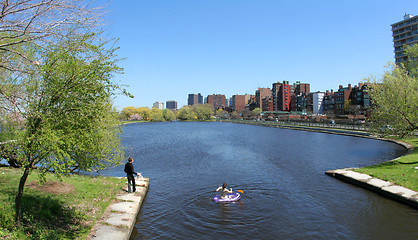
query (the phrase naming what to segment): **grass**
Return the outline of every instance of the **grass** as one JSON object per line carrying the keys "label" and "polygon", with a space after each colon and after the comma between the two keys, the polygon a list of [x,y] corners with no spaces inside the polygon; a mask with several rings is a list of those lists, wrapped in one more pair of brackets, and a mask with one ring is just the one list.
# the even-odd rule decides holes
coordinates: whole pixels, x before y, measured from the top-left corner
{"label": "grass", "polygon": [[[0,239],[85,239],[96,222],[103,214],[106,209],[115,198],[117,193],[121,190],[124,181],[120,179],[108,177],[93,177],[78,175],[64,176],[62,183],[55,177],[50,174],[47,178],[47,183],[44,187],[48,185],[55,186],[55,189],[50,188],[46,190],[34,182],[38,180],[37,174],[33,173],[29,176],[22,199],[23,219],[23,223],[19,227],[15,225],[14,221],[15,217],[15,204],[14,202],[17,191],[19,181],[22,173],[20,169],[15,169],[8,167],[0,167]],[[54,193],[54,190],[61,190],[64,188],[69,191],[62,193]]]}
{"label": "grass", "polygon": [[374,177],[400,185],[415,191],[418,191],[418,169],[414,169],[418,166],[418,138],[414,138],[404,139],[400,139],[401,141],[406,142],[414,146],[414,150],[410,154],[403,156],[398,159],[391,161],[379,164],[358,169],[355,169],[355,171],[367,174]]}

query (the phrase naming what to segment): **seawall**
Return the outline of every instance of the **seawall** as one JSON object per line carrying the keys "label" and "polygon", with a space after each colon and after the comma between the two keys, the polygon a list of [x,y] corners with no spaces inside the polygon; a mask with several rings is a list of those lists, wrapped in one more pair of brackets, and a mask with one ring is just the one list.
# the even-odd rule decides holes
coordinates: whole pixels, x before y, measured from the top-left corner
{"label": "seawall", "polygon": [[117,201],[111,204],[106,210],[103,217],[95,224],[88,238],[92,240],[98,239],[103,240],[129,240],[133,229],[135,227],[137,216],[148,191],[149,185],[149,178],[136,178],[136,193],[129,193],[125,191],[116,196]]}

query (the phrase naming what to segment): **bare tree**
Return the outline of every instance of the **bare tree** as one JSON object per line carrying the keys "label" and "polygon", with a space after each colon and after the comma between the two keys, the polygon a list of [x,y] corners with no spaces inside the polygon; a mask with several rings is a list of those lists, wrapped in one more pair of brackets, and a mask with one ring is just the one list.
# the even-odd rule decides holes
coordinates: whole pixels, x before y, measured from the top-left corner
{"label": "bare tree", "polygon": [[29,55],[22,46],[26,44],[34,44],[40,46],[46,43],[52,43],[59,39],[62,34],[75,25],[83,26],[91,28],[97,26],[99,18],[103,11],[103,7],[98,6],[94,6],[94,0],[1,0],[0,13],[0,68],[15,71],[25,71],[20,62],[37,64],[39,63],[33,55]]}

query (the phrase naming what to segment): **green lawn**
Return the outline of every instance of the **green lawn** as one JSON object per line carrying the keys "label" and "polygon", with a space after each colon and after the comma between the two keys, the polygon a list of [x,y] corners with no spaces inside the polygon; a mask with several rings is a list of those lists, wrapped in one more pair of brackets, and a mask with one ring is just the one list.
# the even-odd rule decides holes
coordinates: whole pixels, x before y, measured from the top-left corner
{"label": "green lawn", "polygon": [[414,149],[412,153],[395,160],[368,167],[357,169],[354,170],[358,172],[364,173],[377,178],[395,183],[413,190],[418,191],[418,168],[418,148],[418,138],[411,138],[407,139],[400,139],[401,141],[406,142],[414,146]]}
{"label": "green lawn", "polygon": [[24,213],[22,226],[17,227],[14,222],[15,215],[14,202],[22,170],[5,167],[0,167],[0,239],[85,239],[96,221],[101,217],[105,210],[115,198],[117,193],[123,188],[124,180],[108,177],[92,177],[77,175],[65,176],[61,182],[55,177],[51,175],[47,177],[47,183],[41,187],[37,182],[38,176],[35,172],[30,175],[26,185],[22,200],[22,205]]}

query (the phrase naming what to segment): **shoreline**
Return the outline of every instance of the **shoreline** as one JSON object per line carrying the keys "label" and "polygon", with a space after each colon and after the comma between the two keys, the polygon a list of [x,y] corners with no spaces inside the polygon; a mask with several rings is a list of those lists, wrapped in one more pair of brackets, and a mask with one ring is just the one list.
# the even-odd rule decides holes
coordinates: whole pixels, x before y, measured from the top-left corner
{"label": "shoreline", "polygon": [[[87,239],[92,240],[96,239],[105,240],[129,240],[136,223],[136,220],[141,208],[149,188],[149,178],[137,178],[136,183],[137,191],[134,193],[129,193],[125,190],[116,196],[117,201],[109,205],[100,220],[98,220],[91,230]],[[123,179],[127,177],[117,177]]]}

